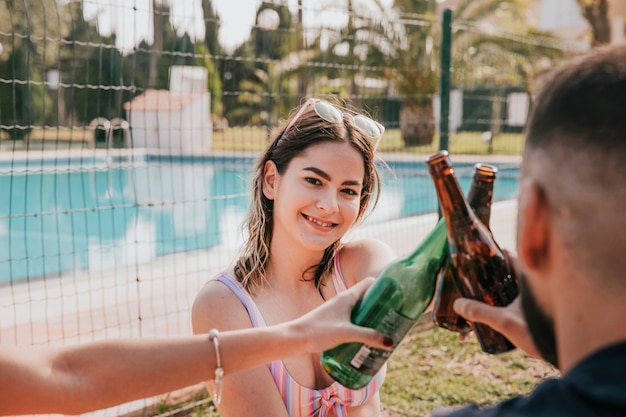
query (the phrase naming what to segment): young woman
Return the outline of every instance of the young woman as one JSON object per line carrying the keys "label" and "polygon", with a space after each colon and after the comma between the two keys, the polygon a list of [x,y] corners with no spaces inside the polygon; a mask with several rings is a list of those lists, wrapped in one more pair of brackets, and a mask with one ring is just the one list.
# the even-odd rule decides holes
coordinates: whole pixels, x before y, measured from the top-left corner
{"label": "young woman", "polygon": [[[380,124],[362,115],[354,114],[323,100],[308,99],[262,153],[253,173],[252,199],[247,221],[247,242],[234,266],[207,283],[195,300],[192,312],[194,332],[204,333],[211,329],[228,330],[274,325],[300,317],[366,277],[376,276],[395,256],[388,246],[373,240],[342,242],[343,237],[377,200],[380,182],[374,156],[375,148],[385,129]],[[378,390],[384,379],[384,369],[362,390],[350,390],[333,381],[320,365],[319,354],[306,354],[282,361],[278,361],[224,378],[222,402],[218,408],[223,417],[239,417],[360,416],[377,416],[380,408]]]}

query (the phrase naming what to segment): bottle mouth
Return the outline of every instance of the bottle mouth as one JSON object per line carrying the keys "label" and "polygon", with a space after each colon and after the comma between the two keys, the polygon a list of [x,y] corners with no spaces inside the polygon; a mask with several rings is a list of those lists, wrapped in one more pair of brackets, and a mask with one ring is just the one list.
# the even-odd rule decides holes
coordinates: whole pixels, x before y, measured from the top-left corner
{"label": "bottle mouth", "polygon": [[476,163],[474,166],[475,173],[474,175],[482,179],[487,180],[492,179],[490,180],[495,180],[496,175],[498,171],[497,167],[489,164],[481,163]]}
{"label": "bottle mouth", "polygon": [[447,150],[442,150],[432,154],[428,157],[426,162],[428,166],[431,176],[437,176],[448,173],[452,173],[453,171],[452,165],[448,157],[449,154]]}
{"label": "bottle mouth", "polygon": [[439,162],[443,160],[449,156],[449,152],[446,150],[441,150],[437,152],[430,155],[427,159],[427,163],[429,164],[433,164]]}

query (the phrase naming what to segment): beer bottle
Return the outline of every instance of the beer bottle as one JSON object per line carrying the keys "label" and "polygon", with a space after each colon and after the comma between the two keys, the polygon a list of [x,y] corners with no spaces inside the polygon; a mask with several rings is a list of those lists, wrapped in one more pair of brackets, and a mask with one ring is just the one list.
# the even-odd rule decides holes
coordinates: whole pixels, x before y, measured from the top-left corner
{"label": "beer bottle", "polygon": [[347,343],[321,353],[321,361],[324,369],[336,380],[348,388],[359,389],[368,384],[390,356],[395,348],[412,328],[430,303],[435,291],[437,272],[441,267],[447,255],[447,235],[445,222],[441,219],[433,230],[412,253],[391,263],[381,272],[376,280],[354,307],[351,314],[351,321],[358,325],[373,328],[391,337],[394,341],[394,349],[376,349],[361,343]]}
{"label": "beer bottle", "polygon": [[[462,317],[457,314],[453,308],[453,303],[460,295],[453,272],[454,270],[449,264],[449,260],[447,260],[439,274],[437,288],[435,295],[434,307],[432,313],[433,322],[437,325],[448,330],[463,333],[467,333],[472,330],[470,324]],[[491,165],[478,163],[474,167],[474,173],[468,196],[468,201],[470,206],[480,221],[487,227],[489,226],[489,221],[491,210],[491,204],[493,193],[494,183],[496,176],[497,168]]]}
{"label": "beer bottle", "polygon": [[[458,288],[462,296],[482,301],[494,306],[506,306],[514,300],[519,291],[516,280],[511,273],[506,257],[493,238],[490,231],[476,216],[463,195],[446,151],[440,151],[430,156],[427,161],[447,227],[450,264],[454,270]],[[473,328],[483,350],[488,353],[501,353],[514,349],[514,345],[500,333],[481,323],[473,323]]]}

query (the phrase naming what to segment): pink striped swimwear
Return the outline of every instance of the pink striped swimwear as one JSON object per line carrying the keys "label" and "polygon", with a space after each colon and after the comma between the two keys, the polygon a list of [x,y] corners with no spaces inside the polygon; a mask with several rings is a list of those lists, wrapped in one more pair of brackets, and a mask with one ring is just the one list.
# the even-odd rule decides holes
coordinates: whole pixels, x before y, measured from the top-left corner
{"label": "pink striped swimwear", "polygon": [[[379,390],[384,378],[384,372],[379,372],[367,386],[358,390],[351,390],[335,382],[326,388],[318,390],[305,387],[297,383],[291,376],[282,361],[272,361],[268,366],[290,417],[311,417],[316,416],[323,417],[327,416],[329,410],[333,409],[335,417],[347,417],[346,407],[351,407],[361,405],[368,401]],[[223,273],[218,276],[217,280],[228,286],[241,301],[249,314],[253,327],[265,327],[266,324],[259,309],[250,295],[237,280],[234,276],[228,273]],[[338,293],[347,289],[346,285],[339,266],[338,257],[335,257],[335,264],[332,276],[334,287]]]}

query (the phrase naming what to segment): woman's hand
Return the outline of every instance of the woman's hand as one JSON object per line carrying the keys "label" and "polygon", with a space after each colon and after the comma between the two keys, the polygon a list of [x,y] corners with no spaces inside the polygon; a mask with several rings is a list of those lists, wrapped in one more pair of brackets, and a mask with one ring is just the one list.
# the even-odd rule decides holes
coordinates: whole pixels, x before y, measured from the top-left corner
{"label": "woman's hand", "polygon": [[315,353],[349,342],[361,342],[376,348],[389,349],[394,344],[392,339],[373,329],[355,325],[350,321],[351,311],[366,290],[375,280],[371,278],[366,278],[308,313],[290,323],[294,331],[305,336],[308,344],[306,350],[310,353]]}

